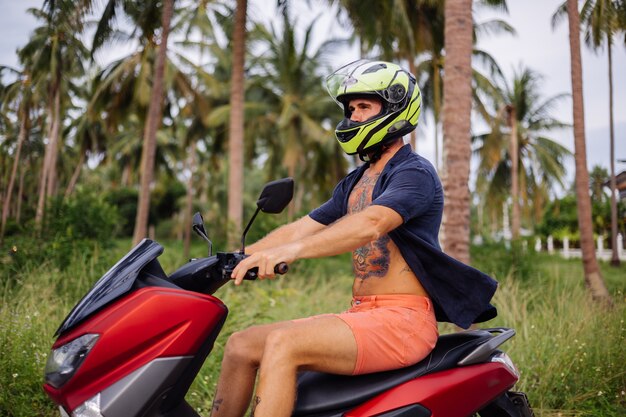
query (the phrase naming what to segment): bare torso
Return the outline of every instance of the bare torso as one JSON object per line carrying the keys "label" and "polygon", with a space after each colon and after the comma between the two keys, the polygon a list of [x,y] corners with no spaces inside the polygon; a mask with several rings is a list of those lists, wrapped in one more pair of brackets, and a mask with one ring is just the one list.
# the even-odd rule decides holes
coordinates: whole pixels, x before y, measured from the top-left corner
{"label": "bare torso", "polygon": [[[423,287],[402,256],[398,248],[387,234],[377,240],[357,249],[352,253],[353,267],[355,278],[353,285],[353,296],[358,296],[384,294],[410,294],[428,296]],[[350,194],[348,205],[348,214],[359,212],[371,204],[372,200],[372,192],[380,173],[368,168]]]}

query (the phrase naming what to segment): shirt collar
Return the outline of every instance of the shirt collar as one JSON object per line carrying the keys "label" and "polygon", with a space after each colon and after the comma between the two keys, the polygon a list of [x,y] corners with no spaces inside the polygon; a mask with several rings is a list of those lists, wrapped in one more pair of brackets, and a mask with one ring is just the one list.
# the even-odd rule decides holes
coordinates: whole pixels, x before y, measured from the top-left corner
{"label": "shirt collar", "polygon": [[[396,164],[404,160],[412,151],[411,144],[406,144],[401,147],[387,163],[383,169],[382,173],[384,173],[390,169]],[[360,166],[360,175],[370,166],[370,162],[366,162]]]}
{"label": "shirt collar", "polygon": [[385,167],[383,168],[383,172],[387,171],[400,162],[406,159],[406,158],[412,151],[410,144],[405,144],[399,149],[387,163]]}

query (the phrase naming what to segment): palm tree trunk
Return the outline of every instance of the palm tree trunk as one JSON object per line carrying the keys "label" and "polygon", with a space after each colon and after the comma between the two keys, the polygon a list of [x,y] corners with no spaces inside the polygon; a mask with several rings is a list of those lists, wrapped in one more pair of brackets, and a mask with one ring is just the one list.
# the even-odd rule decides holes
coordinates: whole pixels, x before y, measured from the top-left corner
{"label": "palm tree trunk", "polygon": [[156,134],[162,120],[163,87],[165,64],[167,56],[167,41],[170,29],[170,23],[173,12],[173,0],[165,0],[163,5],[162,18],[162,33],[154,71],[152,93],[144,135],[142,155],[142,166],[140,190],[138,200],[138,208],[133,239],[133,246],[138,243],[148,234],[149,207],[150,205],[150,189],[153,178],[156,150]]}
{"label": "palm tree trunk", "polygon": [[21,209],[23,196],[25,171],[28,171],[27,166],[29,165],[27,162],[26,167],[22,165],[20,169],[20,174],[18,190],[17,199],[17,204],[15,216],[15,220],[18,225],[21,219]]}
{"label": "palm tree trunk", "polygon": [[433,65],[433,111],[435,128],[434,147],[434,157],[435,159],[434,164],[437,171],[439,172],[439,132],[440,122],[441,100],[440,88],[441,86],[441,80],[439,68],[439,59],[434,57],[432,58]]}
{"label": "palm tree trunk", "polygon": [[121,185],[124,187],[128,187],[130,183],[131,173],[132,168],[131,167],[130,163],[126,163],[123,168],[121,180]]}
{"label": "palm tree trunk", "polygon": [[47,130],[47,134],[49,141],[45,148],[43,161],[40,176],[38,201],[36,210],[35,223],[38,230],[41,227],[44,215],[45,204],[47,196],[47,188],[50,162],[52,155],[52,145],[54,133],[53,132],[55,128],[53,99],[51,97],[48,105]]}
{"label": "palm tree trunk", "polygon": [[46,195],[48,198],[56,193],[57,185],[57,162],[60,143],[61,120],[60,107],[61,96],[60,85],[60,74],[59,76],[59,80],[54,90],[53,114],[51,135],[49,144],[50,148],[50,155],[47,178]]}
{"label": "palm tree trunk", "polygon": [[72,194],[76,186],[83,165],[85,161],[85,153],[83,149],[80,150],[79,160],[64,194],[64,197],[67,198]]}
{"label": "palm tree trunk", "polygon": [[38,187],[38,201],[36,210],[35,219],[36,228],[39,229],[42,225],[45,207],[46,193],[47,174],[48,172],[47,167],[48,163],[50,150],[47,145],[44,154],[44,159],[42,169],[41,167],[40,179]]}
{"label": "palm tree trunk", "polygon": [[582,77],[582,68],[580,48],[580,19],[578,10],[577,0],[567,0],[571,62],[571,72],[573,103],[573,114],[576,176],[575,177],[575,185],[577,198],[578,216],[585,281],[593,299],[610,305],[611,299],[600,271],[595,254],[592,225],[591,202],[588,188],[589,184],[589,177],[587,166],[584,119],[584,111]]}
{"label": "palm tree trunk", "polygon": [[26,137],[28,130],[28,110],[24,110],[22,114],[20,126],[14,159],[10,176],[5,198],[3,203],[0,230],[0,244],[3,242],[4,234],[12,198],[12,194],[18,167],[20,160],[21,149]]}
{"label": "palm tree trunk", "polygon": [[610,129],[610,180],[611,202],[611,237],[612,255],[610,264],[613,266],[619,266],[620,262],[618,250],[617,233],[618,235],[617,218],[616,184],[615,167],[614,124],[613,115],[613,87],[612,64],[612,41],[610,36],[607,36],[608,49],[609,93],[609,107]]}
{"label": "palm tree trunk", "polygon": [[519,238],[520,220],[519,193],[519,181],[518,176],[519,172],[518,145],[516,111],[514,106],[507,106],[509,125],[511,129],[510,151],[511,163],[511,192],[512,202],[511,229],[513,242]]}
{"label": "palm tree trunk", "polygon": [[189,178],[187,184],[186,198],[184,218],[184,227],[183,231],[184,241],[184,257],[188,260],[190,252],[192,228],[193,195],[193,181],[196,170],[196,140],[193,140],[190,144],[190,154],[188,160],[188,164]]}
{"label": "palm tree trunk", "polygon": [[233,52],[230,94],[229,149],[228,194],[228,242],[231,247],[237,247],[242,228],[243,208],[243,177],[244,165],[243,161],[244,145],[244,76],[246,24],[247,0],[237,0],[232,44]]}
{"label": "palm tree trunk", "polygon": [[[286,164],[287,168],[288,176],[295,179],[296,177],[296,169],[297,159],[287,159],[288,163]],[[290,201],[287,209],[288,222],[292,222],[295,217],[296,209],[296,203],[297,199]],[[296,198],[298,195],[296,192]],[[298,188],[303,188],[302,186]]]}
{"label": "palm tree trunk", "polygon": [[443,182],[445,202],[442,229],[443,249],[450,255],[465,263],[470,262],[469,245],[470,195],[468,186],[470,163],[470,123],[472,92],[471,87],[472,19],[472,0],[448,0],[445,4],[445,43],[446,57],[444,67],[445,75],[443,101]]}

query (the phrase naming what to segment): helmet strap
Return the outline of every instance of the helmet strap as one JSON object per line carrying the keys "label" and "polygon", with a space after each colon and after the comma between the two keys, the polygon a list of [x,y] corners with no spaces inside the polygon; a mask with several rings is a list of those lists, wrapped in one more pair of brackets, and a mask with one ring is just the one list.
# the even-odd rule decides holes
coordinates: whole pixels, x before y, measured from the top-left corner
{"label": "helmet strap", "polygon": [[365,162],[374,163],[378,161],[382,156],[382,154],[390,148],[392,144],[394,144],[398,138],[395,139],[377,147],[369,152],[365,153],[359,153],[359,157],[361,161]]}
{"label": "helmet strap", "polygon": [[365,162],[374,163],[380,159],[385,149],[382,145],[381,147],[379,147],[375,150],[371,152],[365,153],[359,153],[359,157],[361,161]]}

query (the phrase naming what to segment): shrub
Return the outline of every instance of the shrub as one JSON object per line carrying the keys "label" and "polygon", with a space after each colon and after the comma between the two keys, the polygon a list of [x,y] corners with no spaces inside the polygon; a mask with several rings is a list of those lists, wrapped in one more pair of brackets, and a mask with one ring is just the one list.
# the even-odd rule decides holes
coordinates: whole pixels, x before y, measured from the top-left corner
{"label": "shrub", "polygon": [[77,239],[89,239],[101,241],[106,241],[111,239],[119,223],[119,215],[115,208],[94,192],[86,190],[79,190],[74,196],[64,199],[60,197],[53,199],[46,213],[46,219],[43,231],[50,236],[64,236]]}
{"label": "shrub", "polygon": [[32,226],[26,229],[30,232],[8,237],[5,241],[6,246],[0,264],[0,272],[6,273],[7,280],[15,280],[17,272],[21,271],[30,263],[39,264],[49,260],[53,266],[62,269],[67,268],[74,258],[88,256],[99,250],[110,246],[120,221],[117,210],[94,192],[86,190],[79,190],[74,196],[64,199],[60,197],[51,200],[48,206],[44,223],[39,237],[36,236],[36,229]]}
{"label": "shrub", "polygon": [[119,188],[108,191],[104,198],[106,202],[116,208],[119,214],[119,220],[118,237],[131,237],[133,234],[135,223],[138,197],[138,193],[136,189],[132,188]]}
{"label": "shrub", "polygon": [[494,279],[499,280],[509,276],[514,276],[518,279],[526,279],[533,274],[536,258],[542,255],[533,253],[528,244],[525,247],[522,241],[512,243],[510,248],[504,248],[502,244],[489,242],[479,246],[471,246],[471,253],[472,265],[482,271],[492,276]]}

